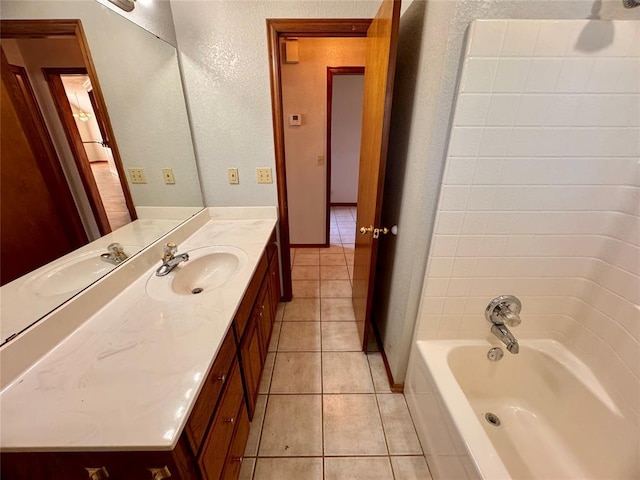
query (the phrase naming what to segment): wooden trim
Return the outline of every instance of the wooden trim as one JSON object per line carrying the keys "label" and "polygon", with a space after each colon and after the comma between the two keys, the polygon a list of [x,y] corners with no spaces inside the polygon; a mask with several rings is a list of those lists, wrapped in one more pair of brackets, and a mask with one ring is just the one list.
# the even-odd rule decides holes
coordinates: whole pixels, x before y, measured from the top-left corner
{"label": "wooden trim", "polygon": [[108,111],[95,66],[93,62],[87,40],[80,20],[77,20],[75,31],[75,35],[83,55],[84,62],[92,85],[92,90],[98,110],[95,114],[100,114],[107,138],[118,174],[123,193],[129,214],[132,222],[138,218],[129,186],[126,180],[126,174],[113,130]]}
{"label": "wooden trim", "polygon": [[[332,107],[333,85],[333,77],[336,75],[364,75],[364,66],[343,66],[339,67],[327,67],[327,102],[326,109],[327,115],[326,120],[327,124],[326,131],[326,223],[326,243],[330,244],[330,210],[331,206],[337,206],[341,204],[331,202],[332,168],[332,159],[331,155],[332,139]],[[353,205],[357,205],[355,202]]]}
{"label": "wooden trim", "polygon": [[111,232],[111,228],[107,216],[86,152],[71,110],[60,74],[87,74],[86,68],[43,68],[42,70],[49,87],[53,100],[74,158],[75,163],[100,233],[104,235]]}
{"label": "wooden trim", "polygon": [[352,203],[346,202],[338,202],[334,203],[331,203],[330,206],[333,207],[357,207],[357,202]]}
{"label": "wooden trim", "polygon": [[328,244],[291,244],[290,247],[293,248],[299,249],[310,248],[329,248],[330,244],[326,243]]}
{"label": "wooden trim", "polygon": [[394,393],[403,393],[404,389],[404,382],[400,383],[395,383],[384,348],[379,331],[375,322],[370,322],[372,327],[377,346],[381,354],[387,375],[387,378],[389,382],[390,390]]}
{"label": "wooden trim", "polygon": [[[28,112],[23,121],[23,127],[31,139],[40,139],[31,145],[38,150],[34,153],[41,172],[51,196],[57,200],[53,206],[60,212],[61,225],[70,244],[74,248],[78,248],[88,243],[88,238],[63,171],[62,167],[34,93],[25,67],[9,65],[2,49],[3,74],[6,66],[8,66],[7,75],[10,70],[21,88],[25,104],[17,95],[19,93],[8,90],[15,104]],[[14,86],[14,82],[6,82],[8,86]]]}
{"label": "wooden trim", "polygon": [[291,301],[292,295],[290,245],[288,207],[286,180],[281,74],[281,64],[279,42],[280,36],[295,35],[301,37],[361,37],[365,36],[372,19],[266,19],[267,32],[272,108],[276,178],[278,197],[279,221],[278,225],[280,246],[282,279],[283,290],[282,295],[283,301]]}
{"label": "wooden trim", "polygon": [[59,36],[75,36],[77,26],[80,20],[74,19],[57,19],[53,20],[1,20],[0,38],[45,38]]}

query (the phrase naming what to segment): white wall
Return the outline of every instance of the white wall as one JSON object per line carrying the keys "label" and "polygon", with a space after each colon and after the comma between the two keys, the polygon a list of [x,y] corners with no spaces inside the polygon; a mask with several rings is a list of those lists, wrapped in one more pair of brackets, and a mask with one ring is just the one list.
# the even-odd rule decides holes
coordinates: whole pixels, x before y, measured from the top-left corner
{"label": "white wall", "polygon": [[[327,66],[363,66],[365,56],[366,38],[299,38],[297,42],[300,62],[293,64],[283,63],[281,71],[283,98],[285,153],[290,234],[290,243],[296,245],[313,245],[324,244],[326,240],[327,215],[326,211],[327,171],[326,161],[318,165],[318,155],[326,158],[327,96]],[[301,114],[302,126],[289,126],[289,114]],[[362,111],[362,100],[356,115],[361,123]],[[359,154],[359,134],[356,139]],[[332,167],[342,159],[338,158]],[[357,192],[357,176],[355,187]]]}
{"label": "white wall", "polygon": [[362,116],[364,80],[364,75],[334,75],[332,85],[332,121],[331,144],[331,203],[353,203],[357,202]]}
{"label": "white wall", "polygon": [[[265,166],[275,169],[266,22],[266,18],[369,18],[375,14],[378,4],[374,1],[343,0],[339,1],[310,0],[306,1],[210,1],[171,0],[182,65],[205,204],[209,206],[240,205],[277,205],[276,185],[256,185],[255,168]],[[239,167],[240,185],[227,184],[227,167]]]}
{"label": "white wall", "polygon": [[[431,0],[427,1],[404,2],[405,10],[401,19],[390,145],[383,210],[383,224],[399,224],[398,236],[384,239],[380,244],[379,265],[385,269],[382,290],[378,295],[382,300],[378,322],[394,379],[400,383],[404,378],[420,297],[442,173],[464,40],[470,21],[480,18],[533,18],[572,19],[588,18],[597,2],[586,1],[502,0],[489,2],[477,0]],[[640,8],[630,10],[623,8],[621,0],[604,0],[599,15],[605,19],[640,19]]]}
{"label": "white wall", "polygon": [[566,21],[511,21],[477,21],[472,27],[456,107],[415,338],[485,338],[500,344],[491,334],[483,312],[491,299],[502,294],[515,294],[523,301],[522,324],[511,330],[517,338],[554,338],[564,343],[594,369],[616,399],[640,416],[640,218],[640,22]]}

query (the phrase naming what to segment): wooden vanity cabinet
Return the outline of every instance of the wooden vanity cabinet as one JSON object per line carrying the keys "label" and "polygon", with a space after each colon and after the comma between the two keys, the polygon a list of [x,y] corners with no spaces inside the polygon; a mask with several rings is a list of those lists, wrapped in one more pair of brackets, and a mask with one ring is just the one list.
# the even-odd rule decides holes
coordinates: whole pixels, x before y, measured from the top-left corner
{"label": "wooden vanity cabinet", "polygon": [[277,248],[270,242],[259,263],[234,318],[233,327],[229,329],[201,390],[176,447],[170,451],[38,452],[1,452],[0,477],[15,480],[45,479],[50,480],[99,480],[104,479],[141,480],[200,480],[237,479],[239,474],[257,399],[259,386],[269,344],[279,295],[279,277]]}

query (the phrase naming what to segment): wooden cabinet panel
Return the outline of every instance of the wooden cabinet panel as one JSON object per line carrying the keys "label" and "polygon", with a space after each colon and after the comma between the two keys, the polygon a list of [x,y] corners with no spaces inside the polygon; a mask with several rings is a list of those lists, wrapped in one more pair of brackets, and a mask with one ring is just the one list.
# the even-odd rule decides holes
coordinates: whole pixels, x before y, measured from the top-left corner
{"label": "wooden cabinet panel", "polygon": [[242,406],[244,396],[238,363],[234,363],[230,372],[229,383],[216,413],[211,427],[204,442],[198,462],[203,479],[210,480],[218,480],[221,476],[222,472],[238,419],[238,415]]}
{"label": "wooden cabinet panel", "polygon": [[237,311],[234,323],[238,339],[241,339],[246,328],[247,322],[251,315],[261,286],[268,267],[268,262],[266,254],[262,256],[262,257],[259,263]]}
{"label": "wooden cabinet panel", "polygon": [[250,428],[250,423],[245,405],[241,405],[241,410],[238,416],[238,423],[234,437],[227,456],[222,478],[226,480],[236,480],[239,476]]}
{"label": "wooden cabinet panel", "polygon": [[257,401],[258,389],[264,361],[261,354],[257,315],[253,314],[250,319],[241,342],[240,349],[240,363],[241,361],[246,396],[246,400],[249,417],[252,420],[255,409],[255,405]]}
{"label": "wooden cabinet panel", "polygon": [[276,248],[274,253],[270,258],[268,271],[269,279],[269,292],[271,304],[272,320],[275,321],[277,308],[280,300],[280,279],[279,264],[277,248]]}
{"label": "wooden cabinet panel", "polygon": [[197,455],[203,438],[221,394],[229,378],[229,372],[236,353],[236,345],[234,335],[231,328],[225,338],[214,363],[187,423],[185,430],[188,440],[190,446],[194,455]]}

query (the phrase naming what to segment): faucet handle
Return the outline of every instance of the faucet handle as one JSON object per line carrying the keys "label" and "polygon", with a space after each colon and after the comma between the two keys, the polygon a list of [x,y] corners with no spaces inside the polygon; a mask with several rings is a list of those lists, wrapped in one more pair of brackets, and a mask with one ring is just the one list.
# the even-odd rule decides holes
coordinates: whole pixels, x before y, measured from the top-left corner
{"label": "faucet handle", "polygon": [[119,243],[115,242],[108,245],[107,249],[110,254],[118,256],[116,255],[123,253],[124,253],[124,249],[122,245]]}
{"label": "faucet handle", "polygon": [[166,261],[172,259],[177,252],[177,246],[176,244],[172,242],[168,242],[164,247],[164,254],[163,259]]}
{"label": "faucet handle", "polygon": [[506,324],[511,327],[515,327],[521,324],[521,319],[518,313],[508,309],[505,309],[499,313],[503,318]]}
{"label": "faucet handle", "polygon": [[521,302],[517,297],[510,295],[502,295],[495,298],[490,302],[485,311],[485,316],[487,320],[496,325],[502,325],[506,324],[513,327],[519,325],[521,321],[519,314],[521,310]]}

